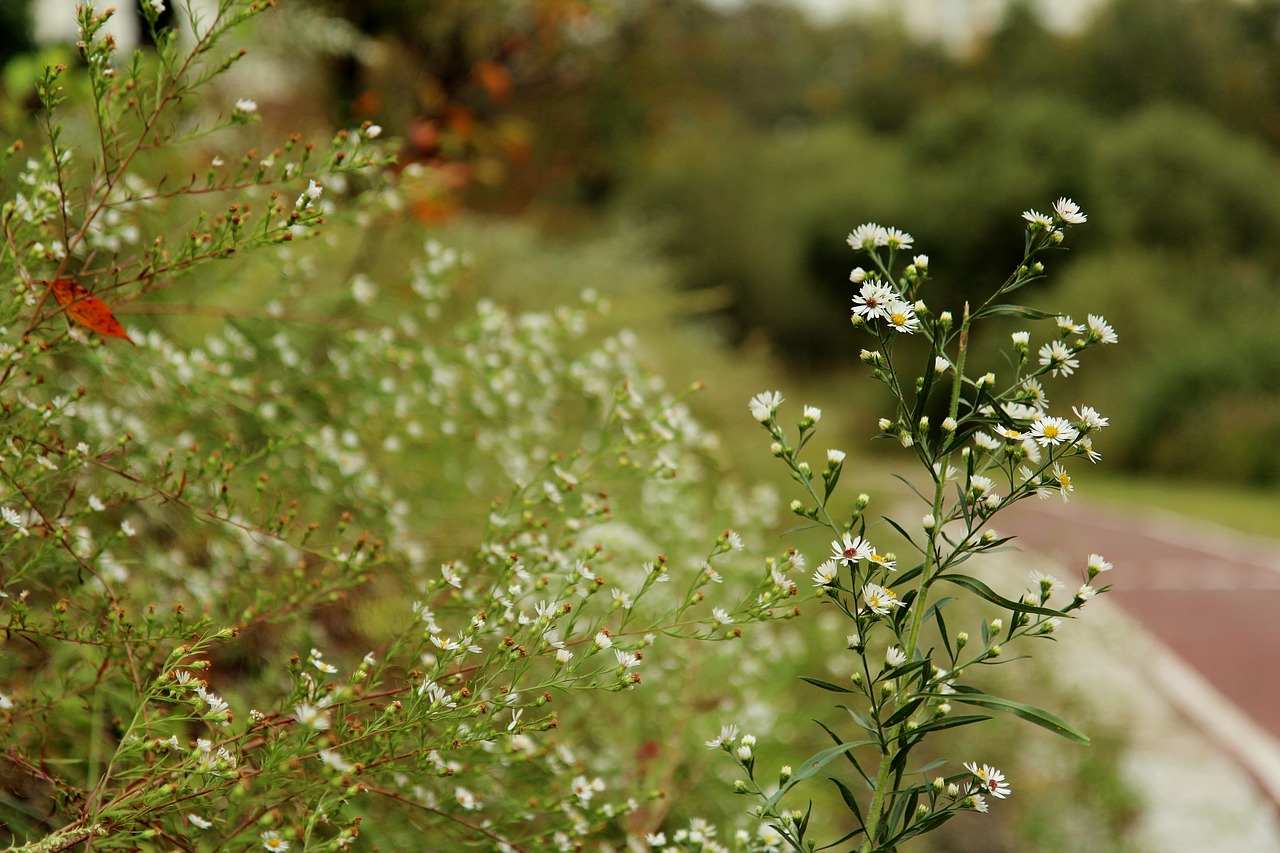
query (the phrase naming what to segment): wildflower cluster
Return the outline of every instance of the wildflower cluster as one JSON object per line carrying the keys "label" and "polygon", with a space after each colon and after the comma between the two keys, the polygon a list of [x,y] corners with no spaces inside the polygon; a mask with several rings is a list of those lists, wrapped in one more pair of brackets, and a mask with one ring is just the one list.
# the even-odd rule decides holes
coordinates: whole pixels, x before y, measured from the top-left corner
{"label": "wildflower cluster", "polygon": [[[1027,211],[1024,260],[984,303],[955,317],[950,311],[933,311],[923,298],[932,273],[927,255],[917,254],[904,261],[915,240],[906,232],[869,223],[851,232],[847,243],[868,260],[849,276],[858,287],[852,303],[852,324],[872,334],[875,344],[860,355],[897,404],[879,423],[882,436],[909,448],[928,478],[916,491],[926,510],[917,522],[888,520],[877,537],[893,537],[913,555],[909,562],[879,550],[868,535],[868,496],[862,493],[843,511],[834,500],[846,453],[830,448],[818,474],[801,453],[815,434],[821,411],[805,406],[792,434],[780,421],[781,393],[765,392],[749,401],[750,414],[770,433],[771,453],[785,464],[804,494],[790,505],[794,514],[834,534],[829,557],[813,572],[812,583],[850,623],[846,646],[854,655],[846,684],[805,679],[823,690],[860,697],[863,707],[852,712],[862,731],[854,741],[826,729],[837,745],[804,761],[801,774],[785,769],[775,783],[761,780],[749,755],[730,749],[737,732],[727,730],[709,746],[729,750],[747,776],[735,789],[761,798],[756,813],[796,849],[807,849],[808,818],[780,806],[795,785],[847,755],[860,777],[852,784],[834,780],[855,821],[842,842],[856,837],[861,851],[887,851],[967,810],[984,811],[1011,791],[1000,771],[987,765],[965,764],[966,773],[925,779],[931,765],[913,768],[909,755],[929,734],[987,719],[985,714],[956,714],[956,705],[1009,712],[1077,741],[1086,737],[1047,711],[988,694],[968,682],[979,667],[998,661],[1009,643],[1056,632],[1065,618],[1107,587],[1095,588],[1095,577],[1112,566],[1099,555],[1090,555],[1079,588],[1069,600],[1052,597],[1064,585],[1049,575],[1033,574],[1031,591],[1008,597],[969,572],[968,560],[1009,542],[989,525],[999,511],[1030,496],[1067,498],[1075,488],[1068,467],[1078,460],[1099,461],[1092,439],[1109,421],[1089,405],[1073,405],[1069,413],[1051,407],[1045,382],[1073,374],[1085,349],[1116,342],[1116,333],[1102,317],[1090,314],[1085,324],[1003,301],[1009,294],[1045,276],[1040,255],[1061,245],[1069,228],[1087,221],[1075,202],[1060,197],[1048,215]],[[1049,339],[1034,351],[1030,331],[1013,332],[1005,376],[969,366],[969,338],[975,323],[998,317],[1051,321]],[[943,613],[956,599],[930,595],[945,585],[1008,612],[1007,616],[983,619],[977,639],[948,625]],[[906,335],[927,343],[919,375],[907,371],[897,341]],[[878,766],[868,769],[854,754],[863,752]]]}
{"label": "wildflower cluster", "polygon": [[[185,112],[242,53],[214,57],[225,35],[270,5],[226,0],[208,17],[183,11],[196,27],[190,42],[161,30],[157,54],[123,61],[102,31],[106,13],[80,12],[91,122],[76,123],[73,71],[52,69],[42,81],[46,142],[10,145],[3,165],[19,178],[3,206],[0,268],[11,294],[0,306],[0,389],[5,430],[0,465],[0,746],[12,767],[5,784],[31,805],[3,819],[13,849],[187,849],[211,844],[270,850],[418,849],[425,830],[439,847],[571,850],[590,840],[622,844],[661,792],[627,771],[642,744],[668,735],[600,727],[600,719],[629,709],[639,720],[666,720],[702,676],[723,692],[731,664],[699,651],[695,640],[756,642],[746,628],[795,616],[806,564],[794,551],[772,560],[749,556],[734,526],[761,527],[762,503],[724,484],[712,491],[714,437],[700,426],[679,394],[648,373],[634,335],[592,332],[609,300],[589,289],[576,304],[520,313],[483,298],[470,305],[452,297],[471,274],[466,253],[415,236],[413,261],[389,274],[347,266],[363,244],[394,228],[404,203],[400,187],[373,168],[386,161],[376,124],[337,133],[327,154],[295,138],[266,155],[198,157],[205,176],[175,185],[158,153],[216,130],[251,132],[267,110],[236,92],[211,113]],[[51,282],[73,279],[127,322],[133,344],[103,340],[74,309],[50,299]],[[360,223],[343,217],[331,198],[372,186]],[[191,302],[156,301],[198,281]],[[671,835],[714,837],[707,823]],[[246,259],[262,258],[271,284]],[[163,2],[142,9],[154,25]]]}

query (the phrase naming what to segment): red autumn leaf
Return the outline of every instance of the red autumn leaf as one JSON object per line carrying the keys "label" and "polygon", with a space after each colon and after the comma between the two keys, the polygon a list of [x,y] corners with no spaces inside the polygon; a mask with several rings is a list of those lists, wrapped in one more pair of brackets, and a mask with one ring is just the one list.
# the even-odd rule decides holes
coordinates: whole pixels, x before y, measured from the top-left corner
{"label": "red autumn leaf", "polygon": [[73,281],[65,279],[55,279],[50,285],[53,295],[71,320],[103,336],[122,338],[134,343],[105,302],[90,293],[81,285]]}

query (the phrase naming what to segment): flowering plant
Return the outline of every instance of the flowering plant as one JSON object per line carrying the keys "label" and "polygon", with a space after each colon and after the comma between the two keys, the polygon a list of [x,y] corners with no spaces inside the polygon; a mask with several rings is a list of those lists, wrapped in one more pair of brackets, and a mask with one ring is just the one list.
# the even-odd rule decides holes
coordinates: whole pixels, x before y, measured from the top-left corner
{"label": "flowering plant", "polygon": [[[269,153],[206,153],[214,133],[252,133],[267,108],[218,87],[244,54],[227,39],[271,4],[222,0],[206,15],[182,6],[187,35],[155,27],[163,2],[143,4],[158,49],[122,57],[103,28],[109,13],[80,10],[82,71],[51,67],[40,82],[42,133],[5,149],[0,271],[11,295],[0,303],[0,622],[5,650],[0,656],[0,838],[14,850],[347,849],[359,843],[418,850],[428,830],[435,849],[483,844],[502,850],[560,850],[649,834],[671,808],[661,785],[634,771],[632,755],[681,751],[677,734],[639,735],[598,726],[624,692],[634,717],[661,721],[678,709],[699,640],[737,640],[742,626],[795,616],[797,558],[751,559],[725,520],[758,528],[768,504],[712,482],[714,442],[682,400],[643,368],[633,335],[592,338],[592,321],[608,307],[598,292],[552,309],[514,313],[486,299],[464,306],[450,296],[470,275],[467,256],[432,239],[414,239],[411,258],[385,274],[368,261],[372,242],[402,219],[403,193],[381,167],[390,160],[375,124],[338,132],[327,150],[293,137]],[[346,217],[331,199],[361,195]],[[642,675],[666,689],[641,691]]]}
{"label": "flowering plant", "polygon": [[[1117,341],[1114,330],[1098,315],[1084,323],[1004,301],[1009,294],[1044,277],[1041,255],[1060,246],[1069,228],[1087,221],[1075,202],[1060,197],[1049,215],[1027,210],[1024,257],[1011,276],[975,309],[966,304],[958,323],[950,311],[933,312],[921,297],[931,276],[928,256],[905,257],[914,244],[911,234],[869,223],[854,229],[847,243],[871,263],[854,269],[853,324],[875,338],[860,356],[895,400],[895,412],[879,421],[882,436],[909,448],[926,474],[923,486],[911,488],[927,510],[917,523],[885,519],[913,556],[905,561],[872,545],[866,512],[871,498],[861,494],[843,511],[836,499],[846,453],[829,449],[817,475],[801,453],[815,436],[821,410],[806,406],[792,435],[779,422],[782,394],[767,391],[750,400],[751,415],[770,433],[772,454],[785,464],[804,495],[790,504],[794,514],[832,532],[831,554],[813,573],[813,583],[849,622],[848,648],[854,655],[845,685],[807,677],[806,682],[859,704],[846,708],[858,732],[852,740],[823,725],[834,745],[793,768],[784,767],[775,786],[758,777],[753,754],[754,738],[728,728],[708,746],[728,751],[748,777],[736,789],[761,799],[755,813],[795,850],[814,850],[807,812],[784,809],[782,803],[798,785],[843,758],[853,770],[853,782],[831,777],[853,818],[853,826],[836,844],[856,839],[863,853],[895,850],[903,841],[937,828],[963,810],[984,811],[1012,791],[1001,770],[978,763],[930,777],[945,761],[913,764],[914,753],[930,734],[987,720],[993,711],[1014,714],[1077,742],[1088,742],[1084,734],[1046,710],[986,693],[971,681],[981,667],[999,661],[1011,643],[1053,637],[1063,622],[1106,587],[1095,587],[1096,577],[1112,566],[1098,554],[1089,556],[1082,583],[1067,601],[1053,596],[1064,585],[1052,576],[1033,572],[1030,592],[1007,598],[971,572],[971,560],[1009,542],[990,526],[998,512],[1031,496],[1068,498],[1074,487],[1067,465],[1080,459],[1098,462],[1092,435],[1109,423],[1090,406],[1074,406],[1071,417],[1051,413],[1043,380],[1071,376],[1084,349]],[[969,363],[970,337],[977,323],[1001,317],[1051,321],[1052,336],[1032,354],[1030,331],[1016,331],[1011,336],[1010,373],[1003,378]],[[947,621],[957,599],[940,593],[944,589],[966,594],[1008,613],[980,621],[977,640]],[[917,376],[896,347],[906,336],[922,337],[927,347]],[[956,714],[958,704],[977,712]]]}

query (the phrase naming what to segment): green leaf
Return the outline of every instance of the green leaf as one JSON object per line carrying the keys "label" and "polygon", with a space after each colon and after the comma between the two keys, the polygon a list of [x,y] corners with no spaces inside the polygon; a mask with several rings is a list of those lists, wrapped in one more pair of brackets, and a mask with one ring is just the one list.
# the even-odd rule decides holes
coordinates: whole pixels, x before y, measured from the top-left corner
{"label": "green leaf", "polygon": [[855,795],[849,787],[839,779],[829,776],[829,780],[836,785],[844,802],[861,826],[864,822],[863,816]]}
{"label": "green leaf", "polygon": [[922,696],[911,700],[902,706],[883,723],[883,728],[889,728],[902,722],[912,715],[924,700]]}
{"label": "green leaf", "polygon": [[1007,609],[1021,613],[1034,613],[1054,617],[1062,617],[1073,618],[1059,610],[1017,602],[1003,597],[991,590],[986,584],[973,577],[961,574],[943,574],[936,577],[935,581],[945,581],[967,589],[982,598]]}
{"label": "green leaf", "polygon": [[999,304],[989,306],[974,314],[972,319],[976,320],[982,317],[999,316],[1010,316],[1033,320],[1046,319],[1056,317],[1055,313],[1049,313],[1025,306],[1013,304]]}
{"label": "green leaf", "polygon": [[843,693],[855,693],[857,691],[837,685],[833,683],[810,677],[801,676],[801,680],[827,691]]}
{"label": "green leaf", "polygon": [[951,700],[994,710],[1004,711],[1040,726],[1074,742],[1087,745],[1091,742],[1088,736],[1056,716],[1042,709],[998,697],[988,695],[974,689],[965,687],[957,687],[957,693],[950,695]]}
{"label": "green leaf", "polygon": [[818,773],[832,761],[856,748],[877,743],[877,741],[869,739],[846,743],[820,751],[802,763],[791,779],[769,798],[763,805],[764,811],[768,812],[798,783],[812,777]]}
{"label": "green leaf", "polygon": [[921,724],[911,734],[917,734],[957,727],[985,721],[992,718],[988,715],[952,715],[940,717]]}

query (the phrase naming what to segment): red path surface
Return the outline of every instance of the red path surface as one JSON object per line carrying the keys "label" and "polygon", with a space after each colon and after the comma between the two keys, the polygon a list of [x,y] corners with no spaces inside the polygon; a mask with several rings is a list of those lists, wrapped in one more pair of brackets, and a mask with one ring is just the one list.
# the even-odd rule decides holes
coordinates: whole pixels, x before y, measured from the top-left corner
{"label": "red path surface", "polygon": [[1196,525],[1172,515],[1134,516],[1076,502],[1065,506],[1056,501],[1024,502],[1010,509],[999,525],[1001,535],[1015,534],[1022,550],[1039,552],[1081,572],[1090,553],[1099,553],[1114,564],[1114,570],[1098,579],[1097,584],[1111,583],[1110,598],[1274,738],[1280,739],[1280,541],[1271,542]]}

